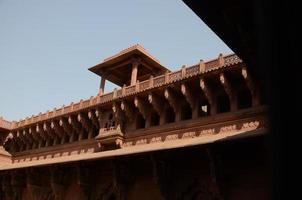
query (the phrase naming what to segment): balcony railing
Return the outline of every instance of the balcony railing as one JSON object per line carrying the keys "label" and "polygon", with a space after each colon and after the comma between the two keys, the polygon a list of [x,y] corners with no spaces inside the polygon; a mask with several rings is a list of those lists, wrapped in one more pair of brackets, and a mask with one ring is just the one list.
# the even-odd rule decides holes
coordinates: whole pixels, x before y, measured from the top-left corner
{"label": "balcony railing", "polygon": [[[113,92],[108,93],[100,96],[92,97],[87,100],[82,100],[77,103],[71,103],[71,105],[49,111],[48,112],[27,118],[18,122],[13,122],[11,127],[8,122],[2,126],[10,127],[14,129],[51,118],[66,114],[89,107],[108,102],[112,101],[113,99],[134,94],[134,93],[157,87],[183,79],[189,77],[203,73],[199,64],[188,67],[184,67],[178,71],[169,73],[155,77],[151,77],[151,78],[147,80],[132,86],[127,86]],[[237,64],[243,61],[236,55],[232,54],[233,55],[228,55],[222,58],[224,62],[223,66],[228,66]],[[221,67],[218,59],[205,62],[205,72]],[[6,123],[0,121],[0,123]]]}

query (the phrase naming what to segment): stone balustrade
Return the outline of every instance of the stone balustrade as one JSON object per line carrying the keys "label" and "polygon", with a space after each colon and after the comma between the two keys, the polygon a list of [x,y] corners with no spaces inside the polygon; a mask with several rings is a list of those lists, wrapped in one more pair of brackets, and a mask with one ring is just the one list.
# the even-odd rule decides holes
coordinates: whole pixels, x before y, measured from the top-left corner
{"label": "stone balustrade", "polygon": [[[39,113],[39,115],[33,116],[29,118],[24,119],[17,122],[5,122],[4,120],[0,121],[4,125],[2,126],[11,129],[16,129],[35,123],[43,121],[72,113],[87,108],[101,104],[109,102],[117,98],[120,98],[124,96],[131,95],[135,93],[145,91],[145,90],[171,83],[204,73],[222,67],[234,65],[243,61],[235,54],[231,54],[224,57],[220,56],[221,58],[205,62],[205,67],[204,72],[201,68],[199,64],[188,67],[182,66],[184,67],[180,70],[155,77],[151,77],[147,80],[132,86],[127,86],[113,92],[108,93],[100,96],[96,96],[86,100],[82,100],[76,103],[72,103],[68,106],[64,106],[58,109],[55,108],[53,111],[48,111],[45,113]],[[220,65],[221,59],[223,59],[223,65]]]}

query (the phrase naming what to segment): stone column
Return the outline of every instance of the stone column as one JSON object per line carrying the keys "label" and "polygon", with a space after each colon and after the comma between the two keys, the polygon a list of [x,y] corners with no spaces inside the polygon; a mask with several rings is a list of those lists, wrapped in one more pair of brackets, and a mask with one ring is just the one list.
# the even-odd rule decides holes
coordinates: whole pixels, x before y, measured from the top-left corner
{"label": "stone column", "polygon": [[135,85],[137,81],[137,75],[139,62],[138,61],[134,61],[133,63],[132,61],[132,66],[131,81],[131,85]]}
{"label": "stone column", "polygon": [[103,95],[104,94],[105,82],[106,80],[104,76],[102,76],[101,79],[99,90],[99,95]]}

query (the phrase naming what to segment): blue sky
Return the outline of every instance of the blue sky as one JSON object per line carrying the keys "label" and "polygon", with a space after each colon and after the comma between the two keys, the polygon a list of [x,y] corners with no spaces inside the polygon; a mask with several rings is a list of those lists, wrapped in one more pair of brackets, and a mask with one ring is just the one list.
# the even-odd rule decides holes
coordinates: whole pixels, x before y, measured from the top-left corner
{"label": "blue sky", "polygon": [[[87,70],[104,59],[134,44],[139,43],[165,66],[172,70],[176,70],[185,64],[190,65],[197,63],[201,58],[205,60],[217,57],[219,53],[226,54],[232,52],[184,3],[178,0],[112,0],[108,1],[94,0],[51,0],[47,1],[31,0],[24,1],[20,0],[0,0],[0,111],[0,115],[9,120],[19,120],[23,118],[60,107],[64,104],[68,105],[81,99],[86,99],[97,94],[99,85],[99,77]],[[105,92],[110,91],[115,87],[107,83]]]}

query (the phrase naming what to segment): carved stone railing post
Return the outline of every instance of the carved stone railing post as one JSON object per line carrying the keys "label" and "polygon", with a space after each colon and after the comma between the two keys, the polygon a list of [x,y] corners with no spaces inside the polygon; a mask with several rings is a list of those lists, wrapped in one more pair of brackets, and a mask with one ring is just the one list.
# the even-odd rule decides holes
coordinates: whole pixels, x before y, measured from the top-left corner
{"label": "carved stone railing post", "polygon": [[153,88],[154,84],[154,77],[151,75],[149,79],[149,88]]}
{"label": "carved stone railing post", "polygon": [[220,53],[218,57],[218,63],[219,67],[225,66],[224,65],[225,63],[224,58],[222,53]]}
{"label": "carved stone railing post", "polygon": [[165,83],[168,83],[169,81],[169,72],[167,70],[165,73]]}
{"label": "carved stone railing post", "polygon": [[183,65],[181,69],[181,77],[184,78],[186,74],[186,65]]}
{"label": "carved stone railing post", "polygon": [[203,60],[200,60],[199,65],[199,72],[201,73],[205,73],[205,64]]}
{"label": "carved stone railing post", "polygon": [[139,80],[137,80],[135,86],[135,91],[138,92],[139,92],[139,82],[140,84]]}
{"label": "carved stone railing post", "polygon": [[117,88],[114,88],[113,94],[113,98],[116,98],[117,96]]}

